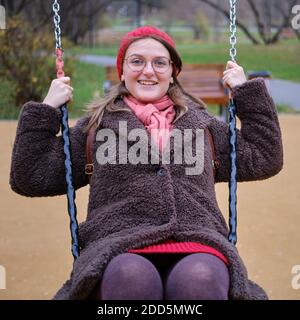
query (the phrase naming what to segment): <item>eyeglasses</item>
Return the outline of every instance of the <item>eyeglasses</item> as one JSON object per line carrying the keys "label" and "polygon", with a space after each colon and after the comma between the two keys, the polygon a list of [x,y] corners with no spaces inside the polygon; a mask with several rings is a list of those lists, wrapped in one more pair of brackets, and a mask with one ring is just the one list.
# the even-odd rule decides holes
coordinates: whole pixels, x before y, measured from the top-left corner
{"label": "eyeglasses", "polygon": [[[127,61],[126,62],[128,67],[134,72],[138,72],[142,71],[145,67],[147,63],[147,62],[143,56],[136,55],[132,55],[123,60]],[[155,57],[151,62],[152,67],[155,72],[160,73],[165,73],[173,62],[169,59],[166,57]]]}

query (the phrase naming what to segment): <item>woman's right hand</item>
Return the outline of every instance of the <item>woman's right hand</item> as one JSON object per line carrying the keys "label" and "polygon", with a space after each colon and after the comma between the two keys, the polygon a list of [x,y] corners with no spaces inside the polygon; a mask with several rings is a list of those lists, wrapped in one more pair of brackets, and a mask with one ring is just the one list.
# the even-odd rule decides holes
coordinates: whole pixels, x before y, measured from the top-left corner
{"label": "woman's right hand", "polygon": [[55,108],[57,108],[73,99],[73,89],[70,85],[70,78],[68,77],[62,77],[53,80],[48,91],[47,95],[44,100],[43,103],[51,106]]}

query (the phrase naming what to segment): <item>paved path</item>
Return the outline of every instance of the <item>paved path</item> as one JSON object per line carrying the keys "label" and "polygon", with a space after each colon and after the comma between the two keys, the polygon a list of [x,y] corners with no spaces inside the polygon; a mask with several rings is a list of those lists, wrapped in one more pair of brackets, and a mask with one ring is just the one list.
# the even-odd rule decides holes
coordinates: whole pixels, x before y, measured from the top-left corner
{"label": "paved path", "polygon": [[276,104],[284,104],[289,106],[297,110],[300,110],[300,83],[293,82],[291,81],[272,79],[271,81],[270,79],[270,84],[271,94]]}
{"label": "paved path", "polygon": [[[284,80],[270,79],[270,91],[275,103],[280,104],[287,105],[295,109],[300,111],[300,83],[293,82]],[[110,56],[88,55],[81,55],[80,60],[88,63],[105,66],[110,65],[115,65],[115,58]]]}
{"label": "paved path", "polygon": [[81,61],[97,65],[107,66],[111,65],[115,65],[116,58],[109,56],[90,55],[82,55],[79,57],[80,61]]}

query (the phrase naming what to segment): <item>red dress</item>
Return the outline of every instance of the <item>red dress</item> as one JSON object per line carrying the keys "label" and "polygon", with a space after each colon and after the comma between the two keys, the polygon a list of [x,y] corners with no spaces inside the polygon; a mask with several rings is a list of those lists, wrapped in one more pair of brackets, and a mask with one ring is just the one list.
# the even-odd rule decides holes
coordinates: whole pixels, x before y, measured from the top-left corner
{"label": "red dress", "polygon": [[127,252],[134,253],[141,253],[145,254],[150,253],[206,253],[211,254],[217,257],[223,261],[228,266],[228,261],[226,257],[221,253],[217,250],[209,246],[196,242],[176,242],[176,240],[170,239],[163,242],[145,247],[136,249],[131,249]]}

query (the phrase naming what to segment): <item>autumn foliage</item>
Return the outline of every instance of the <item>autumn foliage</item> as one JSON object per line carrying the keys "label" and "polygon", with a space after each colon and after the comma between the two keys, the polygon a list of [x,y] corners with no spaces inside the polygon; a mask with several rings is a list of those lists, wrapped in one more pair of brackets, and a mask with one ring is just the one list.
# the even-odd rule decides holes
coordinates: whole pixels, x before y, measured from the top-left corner
{"label": "autumn foliage", "polygon": [[[34,30],[29,23],[17,17],[13,17],[7,23],[7,29],[0,33],[0,81],[4,83],[9,83],[10,92],[17,108],[21,106],[27,101],[31,100],[40,101],[45,93],[50,84],[52,79],[56,77],[55,62],[55,42],[54,33],[44,30]],[[68,62],[68,70],[64,71],[69,75],[71,75],[72,68]]]}

